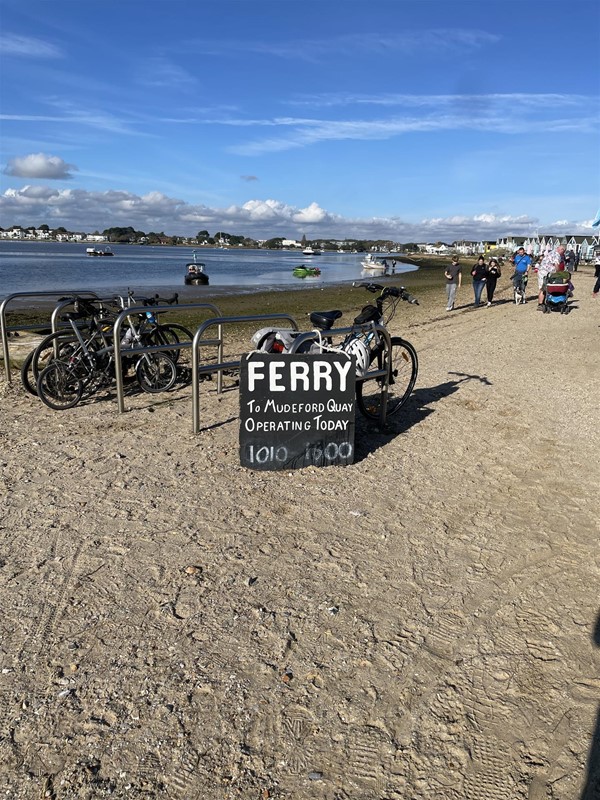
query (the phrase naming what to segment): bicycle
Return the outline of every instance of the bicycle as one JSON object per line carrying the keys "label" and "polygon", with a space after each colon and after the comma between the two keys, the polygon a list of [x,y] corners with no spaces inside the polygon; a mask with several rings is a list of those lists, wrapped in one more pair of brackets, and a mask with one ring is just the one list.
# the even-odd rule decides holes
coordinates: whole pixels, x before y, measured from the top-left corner
{"label": "bicycle", "polygon": [[[380,293],[373,304],[366,305],[354,320],[354,325],[361,326],[350,332],[339,345],[335,346],[328,332],[342,315],[342,311],[311,312],[310,317],[311,324],[323,334],[320,342],[309,342],[303,352],[319,352],[329,350],[339,350],[355,356],[357,360],[356,394],[358,406],[364,417],[380,420],[382,390],[385,382],[387,369],[388,387],[386,417],[395,415],[406,402],[414,387],[418,372],[418,355],[413,345],[401,337],[391,337],[391,350],[389,362],[386,342],[377,330],[376,325],[387,327],[395,314],[401,300],[418,306],[418,300],[408,293],[404,287],[383,286],[372,282],[362,282],[354,285],[363,288],[372,293]],[[251,339],[256,348],[271,352],[290,352],[298,332],[286,329],[265,328],[257,331]],[[369,372],[381,371],[384,377],[369,377]]]}
{"label": "bicycle", "polygon": [[[77,318],[79,326],[86,321],[89,326],[92,317],[104,325],[104,335],[107,340],[112,338],[112,325],[118,311],[139,304],[150,306],[177,304],[179,294],[175,294],[170,298],[160,298],[158,293],[151,298],[136,298],[130,289],[126,299],[123,295],[86,304],[82,298],[74,297],[74,313],[69,320],[65,316],[62,320],[70,322],[70,329],[62,330],[55,336],[48,336],[28,354],[21,367],[21,381],[27,392],[37,396],[37,380],[40,373],[58,354],[60,345],[67,349],[75,348],[73,333],[73,323]],[[148,311],[137,316],[137,323],[132,317],[128,317],[128,326],[122,332],[122,346],[129,347],[140,344],[155,345],[170,345],[192,340],[194,334],[185,327],[177,323],[160,324],[154,312]],[[176,365],[180,357],[180,349],[169,349],[166,354]],[[129,368],[130,364],[125,356],[124,367]]]}
{"label": "bicycle", "polygon": [[[112,339],[112,318],[106,315],[104,306],[101,311],[89,300],[77,298],[74,304],[75,311],[65,315],[64,319],[70,323],[72,333],[60,331],[45,338],[34,352],[30,363],[34,376],[44,358],[49,357],[49,363],[38,374],[36,384],[37,393],[44,404],[55,410],[62,410],[77,405],[85,393],[89,395],[101,387],[110,383],[114,376],[114,345]],[[174,385],[177,375],[176,364],[165,352],[143,353],[125,363],[128,368],[135,359],[135,372],[138,384],[143,391],[153,393],[166,391]],[[130,346],[142,346],[148,342],[132,323],[133,334]],[[88,320],[86,336],[76,323],[83,319]]]}

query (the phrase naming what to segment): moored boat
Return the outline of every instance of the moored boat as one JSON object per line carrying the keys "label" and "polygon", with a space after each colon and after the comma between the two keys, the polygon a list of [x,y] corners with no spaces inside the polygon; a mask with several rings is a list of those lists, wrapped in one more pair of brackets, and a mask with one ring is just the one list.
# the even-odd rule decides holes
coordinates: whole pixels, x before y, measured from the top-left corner
{"label": "moored boat", "polygon": [[209,277],[205,271],[205,264],[197,261],[195,251],[193,254],[193,261],[186,264],[186,272],[184,276],[184,281],[185,285],[209,285]]}
{"label": "moored boat", "polygon": [[114,255],[110,247],[106,246],[104,249],[100,249],[93,247],[86,248],[86,254],[89,256],[112,256]]}
{"label": "moored boat", "polygon": [[293,269],[293,275],[300,278],[311,277],[316,277],[320,275],[321,271],[319,267],[314,267],[303,265],[301,265]]}
{"label": "moored boat", "polygon": [[364,260],[360,262],[363,270],[370,270],[374,271],[381,272],[387,271],[388,267],[387,259],[382,259],[378,258],[372,254],[368,254]]}

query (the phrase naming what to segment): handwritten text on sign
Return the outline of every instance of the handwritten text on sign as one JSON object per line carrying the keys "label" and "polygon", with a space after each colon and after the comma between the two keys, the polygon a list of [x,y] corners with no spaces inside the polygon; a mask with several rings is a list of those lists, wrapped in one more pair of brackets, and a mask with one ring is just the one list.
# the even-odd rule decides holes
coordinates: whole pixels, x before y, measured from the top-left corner
{"label": "handwritten text on sign", "polygon": [[242,465],[254,469],[271,470],[297,468],[312,465],[352,464],[354,453],[355,382],[355,359],[342,354],[298,354],[290,355],[253,353],[242,358],[240,377],[240,457]]}

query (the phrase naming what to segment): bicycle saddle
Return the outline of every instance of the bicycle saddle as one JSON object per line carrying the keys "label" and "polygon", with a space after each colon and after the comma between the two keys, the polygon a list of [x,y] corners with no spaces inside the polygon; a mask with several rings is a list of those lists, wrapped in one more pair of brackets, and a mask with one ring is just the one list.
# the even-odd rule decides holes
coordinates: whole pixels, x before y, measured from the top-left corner
{"label": "bicycle saddle", "polygon": [[322,330],[328,330],[332,328],[334,322],[342,316],[342,311],[338,310],[331,310],[333,311],[317,312],[312,312],[310,315],[310,322],[316,327]]}

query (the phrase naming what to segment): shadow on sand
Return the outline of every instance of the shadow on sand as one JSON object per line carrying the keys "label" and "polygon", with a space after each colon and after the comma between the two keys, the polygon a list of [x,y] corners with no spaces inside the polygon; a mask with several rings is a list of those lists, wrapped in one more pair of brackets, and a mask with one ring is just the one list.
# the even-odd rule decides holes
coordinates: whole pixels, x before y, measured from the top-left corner
{"label": "shadow on sand", "polygon": [[384,431],[380,431],[374,421],[364,419],[358,412],[356,419],[355,463],[359,462],[375,451],[423,420],[435,411],[432,405],[454,394],[464,383],[475,381],[488,386],[493,384],[484,376],[464,373],[448,372],[455,378],[437,386],[420,388],[414,391],[406,403],[393,418],[389,418]]}
{"label": "shadow on sand", "polygon": [[[585,783],[580,800],[599,800],[600,796],[600,707],[599,707],[594,731],[590,747],[587,765],[587,771]],[[598,614],[592,640],[596,647],[600,647],[600,614]]]}

